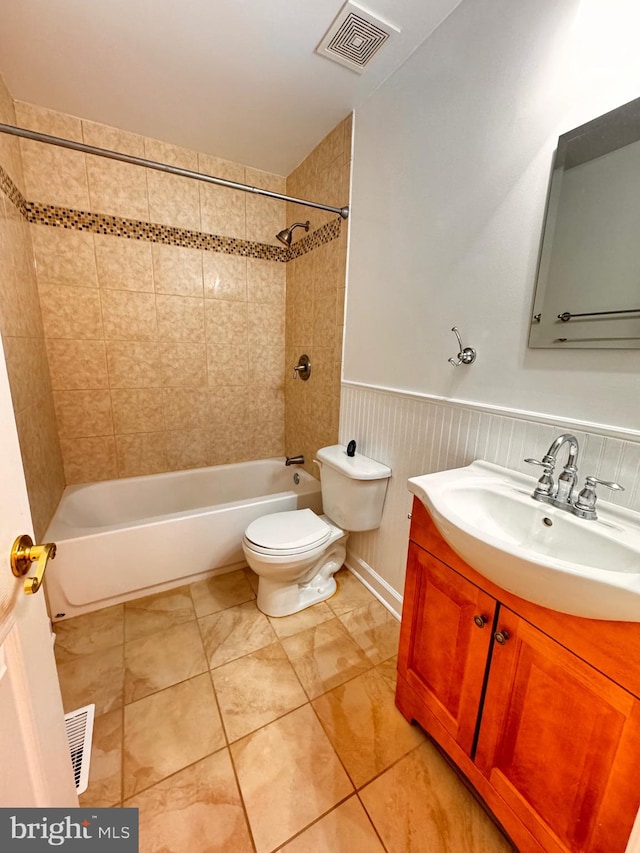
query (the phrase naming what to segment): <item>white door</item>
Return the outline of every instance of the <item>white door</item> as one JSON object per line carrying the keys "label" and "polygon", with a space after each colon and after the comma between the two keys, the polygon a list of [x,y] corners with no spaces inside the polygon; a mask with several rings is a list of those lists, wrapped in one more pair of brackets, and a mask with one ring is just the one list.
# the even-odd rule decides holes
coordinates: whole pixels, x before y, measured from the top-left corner
{"label": "white door", "polygon": [[23,534],[33,535],[30,513],[3,350],[0,343],[0,757],[0,807],[72,807],[78,805],[65,729],[62,704],[53,653],[52,636],[42,591],[31,596],[23,593],[24,580],[15,578],[10,569],[10,551],[15,538]]}

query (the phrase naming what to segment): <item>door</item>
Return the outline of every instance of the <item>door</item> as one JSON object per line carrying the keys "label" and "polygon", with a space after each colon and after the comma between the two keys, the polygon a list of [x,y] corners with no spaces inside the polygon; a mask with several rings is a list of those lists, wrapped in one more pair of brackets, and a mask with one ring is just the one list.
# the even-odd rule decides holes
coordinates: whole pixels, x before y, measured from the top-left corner
{"label": "door", "polygon": [[33,535],[28,501],[3,351],[0,344],[0,749],[2,768],[0,772],[0,807],[52,806],[61,807],[78,806],[64,722],[64,717],[53,652],[52,636],[42,591],[30,596],[23,593],[24,580],[13,577],[10,566],[10,553],[13,542],[21,534]]}
{"label": "door", "polygon": [[472,750],[493,626],[496,600],[412,542],[409,547],[398,670],[417,697],[469,756]]}
{"label": "door", "polygon": [[585,851],[592,853],[623,853],[640,803],[640,790],[637,781],[640,764],[640,701],[516,614],[501,605],[475,761],[477,766],[519,819],[550,853]]}

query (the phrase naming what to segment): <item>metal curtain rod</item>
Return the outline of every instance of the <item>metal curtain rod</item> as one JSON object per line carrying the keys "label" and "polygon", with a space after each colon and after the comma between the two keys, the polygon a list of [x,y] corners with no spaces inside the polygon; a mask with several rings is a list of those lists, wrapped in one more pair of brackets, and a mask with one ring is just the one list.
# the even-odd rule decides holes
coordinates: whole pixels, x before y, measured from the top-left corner
{"label": "metal curtain rod", "polygon": [[335,213],[347,220],[349,214],[349,206],[339,208],[297,198],[198,172],[106,149],[42,133],[11,125],[0,123],[0,132],[32,140],[140,166],[229,188],[252,193]]}
{"label": "metal curtain rod", "polygon": [[578,317],[594,317],[608,315],[616,315],[634,313],[640,313],[640,308],[636,309],[628,309],[592,312],[578,313],[564,312],[556,316],[563,322],[567,322],[572,319]]}

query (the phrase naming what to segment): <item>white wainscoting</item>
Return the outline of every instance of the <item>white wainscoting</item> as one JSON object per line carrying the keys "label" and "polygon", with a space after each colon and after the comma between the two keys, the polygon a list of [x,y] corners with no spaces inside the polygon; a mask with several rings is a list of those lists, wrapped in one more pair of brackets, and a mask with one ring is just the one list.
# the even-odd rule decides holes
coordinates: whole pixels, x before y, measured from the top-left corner
{"label": "white wainscoting", "polygon": [[580,484],[588,474],[619,482],[626,488],[621,494],[601,489],[601,498],[640,511],[640,432],[627,432],[612,426],[582,423],[542,414],[497,408],[479,404],[447,400],[344,382],[341,391],[340,443],[356,438],[358,451],[391,466],[393,473],[389,485],[380,530],[350,535],[347,564],[394,613],[398,614],[402,598],[412,496],[405,486],[409,477],[466,465],[478,458],[537,476],[536,470],[522,461],[526,457],[541,458],[554,438],[565,430],[576,435],[580,443],[579,468]]}

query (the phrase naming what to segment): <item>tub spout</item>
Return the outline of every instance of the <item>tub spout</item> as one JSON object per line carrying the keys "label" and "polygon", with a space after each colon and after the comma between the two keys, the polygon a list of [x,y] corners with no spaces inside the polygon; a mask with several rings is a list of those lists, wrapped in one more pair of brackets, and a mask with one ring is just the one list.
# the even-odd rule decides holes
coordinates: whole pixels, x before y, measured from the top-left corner
{"label": "tub spout", "polygon": [[295,465],[303,465],[305,461],[303,455],[296,455],[298,456],[287,457],[285,463],[286,466]]}

